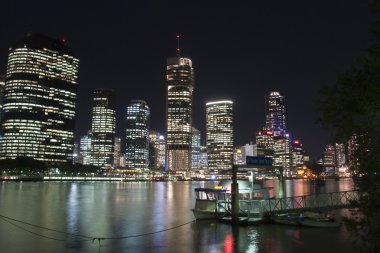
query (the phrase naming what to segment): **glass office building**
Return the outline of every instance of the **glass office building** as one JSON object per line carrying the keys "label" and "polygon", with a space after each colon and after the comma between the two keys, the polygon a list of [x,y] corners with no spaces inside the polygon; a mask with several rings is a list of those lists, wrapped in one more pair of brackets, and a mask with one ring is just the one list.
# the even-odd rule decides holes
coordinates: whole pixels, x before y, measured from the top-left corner
{"label": "glass office building", "polygon": [[146,102],[142,100],[132,100],[127,107],[127,116],[126,139],[126,151],[125,155],[126,159],[126,167],[133,169],[148,169],[149,161],[149,124],[150,110]]}
{"label": "glass office building", "polygon": [[231,169],[233,162],[233,101],[217,101],[215,102],[210,102],[206,104],[206,142],[207,146],[208,162],[208,169]]}
{"label": "glass office building", "polygon": [[92,131],[91,150],[91,164],[96,166],[105,167],[109,167],[113,165],[114,157],[114,141],[115,135],[116,113],[116,103],[115,94],[113,90],[109,89],[96,89],[94,93],[92,115],[92,126],[91,133]]}
{"label": "glass office building", "polygon": [[192,166],[191,164],[192,158],[192,96],[194,84],[194,74],[192,66],[192,62],[190,59],[181,57],[172,57],[167,59],[167,156],[168,170],[190,170]]}
{"label": "glass office building", "polygon": [[15,158],[21,156],[26,156],[53,164],[63,163],[71,161],[73,152],[75,113],[77,98],[77,85],[79,60],[74,55],[64,41],[37,34],[29,34],[9,48],[4,94],[2,127],[4,135],[1,145],[1,158]]}

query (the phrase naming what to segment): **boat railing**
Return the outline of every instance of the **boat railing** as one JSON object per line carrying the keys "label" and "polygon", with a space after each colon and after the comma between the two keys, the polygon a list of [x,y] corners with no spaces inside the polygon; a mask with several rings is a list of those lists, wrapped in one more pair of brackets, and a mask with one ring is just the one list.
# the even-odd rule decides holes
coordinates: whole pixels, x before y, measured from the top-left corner
{"label": "boat railing", "polygon": [[323,193],[321,194],[309,195],[290,197],[284,198],[261,200],[261,213],[280,213],[288,211],[307,210],[323,209],[326,208],[331,209],[349,207],[353,201],[358,200],[360,194],[356,191],[345,191],[341,192]]}
{"label": "boat railing", "polygon": [[[247,199],[239,199],[239,213],[243,216],[257,216],[261,217],[267,214],[276,214],[294,211],[301,211],[325,209],[334,209],[348,207],[352,204],[352,201],[358,200],[360,194],[356,191],[345,191],[339,192],[326,193],[311,195],[300,196],[259,200]],[[217,200],[217,213],[224,215],[231,215],[231,199],[226,199],[224,200]]]}

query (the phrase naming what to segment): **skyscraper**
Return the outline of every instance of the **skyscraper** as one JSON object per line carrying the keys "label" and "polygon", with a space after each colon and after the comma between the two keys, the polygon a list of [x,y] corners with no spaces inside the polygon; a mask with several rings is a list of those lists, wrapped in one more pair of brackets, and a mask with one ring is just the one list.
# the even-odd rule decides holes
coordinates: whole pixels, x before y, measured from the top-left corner
{"label": "skyscraper", "polygon": [[194,74],[191,60],[188,58],[181,57],[171,57],[167,59],[167,161],[169,170],[191,170],[192,146],[192,97],[194,82]]}
{"label": "skyscraper", "polygon": [[0,137],[2,132],[1,128],[2,124],[3,104],[4,93],[5,85],[5,77],[1,75],[0,76]]}
{"label": "skyscraper", "polygon": [[292,157],[293,163],[292,161],[293,166],[293,170],[296,171],[303,168],[303,166],[305,163],[305,157],[307,157],[302,144],[299,140],[294,140],[292,143]]}
{"label": "skyscraper", "polygon": [[154,166],[156,169],[161,168],[162,170],[165,166],[166,156],[166,144],[165,137],[158,132],[156,131],[150,131],[149,136],[150,141],[152,142],[154,147],[155,153],[155,159]]}
{"label": "skyscraper", "polygon": [[233,101],[218,101],[206,103],[206,138],[208,158],[208,167],[211,169],[231,169],[233,162]]}
{"label": "skyscraper", "polygon": [[115,94],[113,90],[107,89],[96,89],[94,92],[93,104],[92,113],[92,129],[91,152],[91,164],[97,166],[103,167],[107,167],[112,166],[114,159],[114,142],[115,134],[116,112],[116,107]]}
{"label": "skyscraper", "polygon": [[121,160],[123,156],[122,157],[121,146],[121,138],[119,137],[115,137],[114,142],[114,157],[113,166],[117,167],[121,166]]}
{"label": "skyscraper", "polygon": [[274,132],[263,129],[265,130],[259,131],[256,134],[257,155],[258,156],[264,157],[268,157],[273,159],[274,153],[274,148],[273,133]]}
{"label": "skyscraper", "polygon": [[284,176],[291,176],[296,173],[296,171],[292,171],[293,166],[292,161],[292,147],[290,141],[289,135],[288,134],[284,134],[282,135],[274,136],[273,139],[273,147],[274,151],[273,162],[273,166],[280,171],[282,170]]}
{"label": "skyscraper", "polygon": [[200,168],[200,160],[201,138],[201,134],[199,130],[194,127],[192,127],[192,167],[193,169],[197,169]]}
{"label": "skyscraper", "polygon": [[80,160],[79,162],[84,165],[90,165],[91,163],[91,153],[92,139],[92,135],[91,131],[88,131],[88,134],[81,137],[80,140],[79,152]]}
{"label": "skyscraper", "polygon": [[126,139],[126,166],[130,168],[137,169],[148,169],[149,155],[149,124],[150,110],[146,102],[142,100],[132,100],[127,107],[127,116]]}
{"label": "skyscraper", "polygon": [[3,110],[3,126],[4,136],[1,146],[1,158],[15,158],[19,156],[26,156],[52,164],[69,162],[72,158],[73,150],[75,113],[77,98],[77,84],[79,60],[74,56],[64,41],[55,39],[39,34],[29,34],[12,46],[9,50],[5,87]]}
{"label": "skyscraper", "polygon": [[268,96],[266,96],[265,102],[266,124],[265,128],[268,130],[273,131],[274,136],[286,133],[285,112],[284,97],[280,95],[280,93],[276,91],[275,92],[271,92]]}

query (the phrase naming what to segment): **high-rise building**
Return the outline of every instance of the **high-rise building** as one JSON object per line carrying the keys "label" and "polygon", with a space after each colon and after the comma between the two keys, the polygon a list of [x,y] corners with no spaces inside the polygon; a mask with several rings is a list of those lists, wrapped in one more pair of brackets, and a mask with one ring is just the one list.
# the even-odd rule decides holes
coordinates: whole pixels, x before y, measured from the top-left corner
{"label": "high-rise building", "polygon": [[192,129],[192,169],[199,169],[200,167],[200,155],[201,149],[200,151],[201,145],[201,134],[199,130],[194,127]]}
{"label": "high-rise building", "polygon": [[79,150],[79,146],[78,142],[74,141],[73,151],[72,164],[76,164],[80,162]]}
{"label": "high-rise building", "polygon": [[161,168],[165,168],[166,150],[166,146],[165,137],[158,132],[156,131],[150,131],[149,136],[150,142],[152,142],[154,147],[154,151],[155,153],[154,155],[155,159],[154,164],[154,168],[158,169]]}
{"label": "high-rise building", "polygon": [[233,101],[220,101],[210,102],[206,103],[206,128],[207,132],[206,134],[207,138],[206,138],[208,158],[208,167],[211,169],[231,169],[233,162]]}
{"label": "high-rise building", "polygon": [[113,165],[114,167],[118,167],[121,166],[121,160],[123,156],[122,157],[121,146],[121,138],[119,137],[115,137],[114,142],[114,158]]}
{"label": "high-rise building", "polygon": [[208,168],[207,151],[207,146],[203,146],[203,144],[200,148],[200,168],[202,169],[206,169]]}
{"label": "high-rise building", "polygon": [[283,135],[273,136],[273,148],[274,152],[273,159],[273,166],[280,171],[282,170],[283,175],[289,177],[296,174],[296,173],[297,172],[292,170],[293,166],[292,165],[292,149],[288,133]]}
{"label": "high-rise building", "polygon": [[114,159],[114,141],[115,135],[116,113],[116,103],[115,94],[113,90],[107,89],[96,89],[94,92],[93,104],[92,113],[92,124],[91,157],[91,164],[95,166],[105,167],[109,167],[113,165]]}
{"label": "high-rise building", "polygon": [[9,48],[3,108],[3,131],[4,137],[0,147],[1,158],[15,158],[21,156],[26,156],[53,164],[65,163],[71,161],[73,152],[75,113],[77,98],[77,85],[79,60],[74,56],[64,40],[55,39],[39,34],[29,34]]}
{"label": "high-rise building", "polygon": [[84,165],[90,165],[91,163],[91,153],[92,139],[92,135],[91,131],[88,131],[88,134],[83,136],[80,138],[79,153],[79,158],[80,156],[79,163],[80,163]]}
{"label": "high-rise building", "polygon": [[353,134],[351,137],[348,141],[347,146],[347,153],[348,157],[347,158],[348,164],[351,169],[357,169],[359,165],[358,158],[356,157],[356,153],[358,149],[359,146],[358,143],[357,135]]}
{"label": "high-rise building", "polygon": [[325,149],[323,159],[323,166],[326,172],[333,171],[335,170],[335,150],[334,145],[330,144],[327,144],[325,147]]}
{"label": "high-rise building", "polygon": [[0,76],[0,137],[2,132],[1,128],[2,124],[3,104],[4,93],[5,87],[5,77],[1,75]]}
{"label": "high-rise building", "polygon": [[192,97],[194,82],[194,74],[191,60],[188,58],[181,57],[171,57],[167,59],[167,156],[168,170],[191,170],[192,148]]}
{"label": "high-rise building", "polygon": [[296,171],[303,168],[304,165],[306,161],[306,154],[303,148],[303,144],[298,140],[294,140],[292,143],[292,158],[293,170]]}
{"label": "high-rise building", "polygon": [[146,102],[142,100],[132,100],[127,107],[127,116],[126,139],[126,166],[130,168],[137,169],[148,169],[149,155],[149,124],[150,110]]}
{"label": "high-rise building", "polygon": [[326,172],[339,172],[339,168],[343,167],[345,165],[346,161],[345,148],[344,144],[340,143],[336,143],[334,144],[330,144],[326,145],[324,153],[323,164],[324,167]]}
{"label": "high-rise building", "polygon": [[266,122],[266,129],[272,131],[274,136],[284,134],[286,133],[285,112],[284,97],[285,96],[281,96],[279,92],[275,91],[276,92],[271,92],[267,97],[266,95],[265,104]]}
{"label": "high-rise building", "polygon": [[257,156],[273,158],[274,154],[274,146],[273,135],[273,131],[269,131],[264,129],[264,130],[256,132],[256,140]]}

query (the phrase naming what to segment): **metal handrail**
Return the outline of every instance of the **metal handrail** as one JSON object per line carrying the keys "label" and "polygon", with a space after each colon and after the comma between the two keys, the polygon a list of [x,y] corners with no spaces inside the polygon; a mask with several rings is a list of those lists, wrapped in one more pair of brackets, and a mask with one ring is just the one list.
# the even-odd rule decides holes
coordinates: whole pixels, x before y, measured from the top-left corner
{"label": "metal handrail", "polygon": [[[337,192],[325,193],[310,195],[298,196],[282,198],[261,200],[239,200],[239,205],[241,213],[247,215],[259,213],[261,215],[277,213],[283,213],[291,211],[299,211],[325,209],[331,209],[349,207],[353,201],[359,200],[359,191],[344,191],[342,192]],[[231,212],[227,207],[231,204],[231,200],[220,200],[216,202],[218,206],[217,210],[219,213],[219,208],[224,209],[227,213],[231,214]],[[247,210],[243,208],[247,206]]]}

